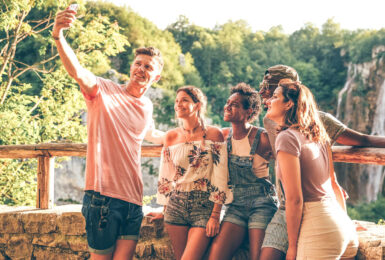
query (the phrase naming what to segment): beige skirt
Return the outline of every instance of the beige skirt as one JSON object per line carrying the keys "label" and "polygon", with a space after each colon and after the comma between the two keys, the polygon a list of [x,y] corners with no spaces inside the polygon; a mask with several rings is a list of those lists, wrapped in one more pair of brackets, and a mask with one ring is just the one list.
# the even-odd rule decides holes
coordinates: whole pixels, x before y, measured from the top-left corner
{"label": "beige skirt", "polygon": [[358,240],[354,225],[349,217],[337,203],[334,199],[323,199],[325,200],[314,202],[308,202],[304,203],[303,216],[298,242],[297,259],[315,260],[318,259],[341,259],[353,257],[357,254],[358,246]]}

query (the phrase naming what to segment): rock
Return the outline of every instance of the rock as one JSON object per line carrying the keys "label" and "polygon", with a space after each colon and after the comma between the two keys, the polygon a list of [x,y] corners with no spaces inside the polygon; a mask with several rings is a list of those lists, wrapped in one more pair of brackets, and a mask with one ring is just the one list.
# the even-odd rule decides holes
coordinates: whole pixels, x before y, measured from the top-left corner
{"label": "rock", "polygon": [[66,250],[62,250],[55,248],[46,248],[42,247],[40,248],[36,248],[33,253],[33,256],[38,260],[70,260],[80,260],[89,259],[89,253],[84,253],[74,254],[73,252]]}
{"label": "rock", "polygon": [[81,237],[75,236],[68,236],[67,239],[70,249],[74,251],[87,252],[88,252],[88,245],[86,236],[85,235]]}
{"label": "rock", "polygon": [[[359,64],[349,63],[347,77],[345,85],[340,91],[337,112],[337,118],[349,127],[355,130],[366,134],[385,135],[385,130],[384,126],[385,122],[385,59],[377,57],[377,53],[385,49],[385,46],[377,46],[372,49],[373,56],[372,60]],[[346,189],[350,197],[347,203],[356,204],[363,202],[368,202],[376,200],[381,192],[383,187],[385,172],[385,167],[380,165],[369,165],[357,164],[335,163],[335,170],[339,183]]]}
{"label": "rock", "polygon": [[61,248],[65,249],[69,248],[69,245],[67,240],[65,236],[61,234],[44,234],[42,235],[35,235],[33,239],[32,243],[37,245],[55,248]]}
{"label": "rock", "polygon": [[151,244],[139,243],[136,248],[136,255],[139,259],[143,259],[143,257],[148,257],[152,256],[153,252],[153,245]]}
{"label": "rock", "polygon": [[142,225],[140,231],[140,240],[143,241],[148,240],[154,238],[155,238],[155,230],[154,226],[150,225]]}
{"label": "rock", "polygon": [[173,251],[171,245],[172,244],[154,244],[154,247],[155,255],[157,258],[158,259],[175,259],[174,256]]}
{"label": "rock", "polygon": [[23,223],[25,232],[33,234],[33,233],[40,234],[51,233],[55,231],[57,227],[56,222],[57,214],[55,213],[43,213],[41,212],[37,213],[29,212],[21,215],[21,220]]}
{"label": "rock", "polygon": [[32,255],[33,246],[31,242],[32,239],[30,234],[18,234],[16,235],[11,235],[7,245],[7,247],[5,251],[6,255],[12,259],[30,259]]}
{"label": "rock", "polygon": [[0,245],[3,244],[7,244],[8,241],[10,236],[9,234],[1,234],[0,232]]}
{"label": "rock", "polygon": [[65,235],[84,235],[85,233],[85,222],[84,218],[80,212],[63,212],[62,215],[57,218],[57,224],[61,233]]}
{"label": "rock", "polygon": [[23,227],[21,220],[20,214],[18,213],[3,213],[1,214],[0,215],[0,233],[7,233],[9,234],[22,233],[24,232]]}

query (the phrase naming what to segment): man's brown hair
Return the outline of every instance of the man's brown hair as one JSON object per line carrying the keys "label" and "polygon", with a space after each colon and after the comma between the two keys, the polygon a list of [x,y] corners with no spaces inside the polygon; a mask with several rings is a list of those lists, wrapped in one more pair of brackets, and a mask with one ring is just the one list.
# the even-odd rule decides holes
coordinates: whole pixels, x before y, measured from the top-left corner
{"label": "man's brown hair", "polygon": [[289,66],[285,65],[274,65],[276,66],[269,67],[265,72],[265,74],[263,80],[260,85],[260,92],[259,90],[260,95],[264,98],[270,98],[277,87],[280,80],[285,79],[290,79],[295,82],[299,82],[299,77],[297,71],[293,68]]}
{"label": "man's brown hair", "polygon": [[135,57],[139,55],[147,55],[153,57],[155,57],[159,64],[161,70],[163,67],[164,63],[160,50],[154,47],[150,46],[151,47],[141,47],[135,50]]}

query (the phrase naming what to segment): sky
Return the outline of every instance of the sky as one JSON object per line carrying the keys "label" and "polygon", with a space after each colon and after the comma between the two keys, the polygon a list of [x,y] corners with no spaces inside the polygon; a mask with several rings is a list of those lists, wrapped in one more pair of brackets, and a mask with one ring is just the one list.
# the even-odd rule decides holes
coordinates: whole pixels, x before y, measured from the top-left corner
{"label": "sky", "polygon": [[385,0],[269,0],[188,0],[106,0],[120,5],[127,5],[132,8],[135,12],[151,21],[161,29],[165,29],[168,25],[177,21],[179,15],[183,15],[187,17],[192,24],[212,29],[217,25],[223,24],[230,20],[235,21],[241,19],[245,20],[251,27],[253,31],[268,31],[272,26],[282,25],[284,32],[290,34],[299,29],[309,22],[320,28],[329,18],[333,18],[335,22],[339,23],[341,28],[350,30],[361,29],[376,29],[385,28]]}

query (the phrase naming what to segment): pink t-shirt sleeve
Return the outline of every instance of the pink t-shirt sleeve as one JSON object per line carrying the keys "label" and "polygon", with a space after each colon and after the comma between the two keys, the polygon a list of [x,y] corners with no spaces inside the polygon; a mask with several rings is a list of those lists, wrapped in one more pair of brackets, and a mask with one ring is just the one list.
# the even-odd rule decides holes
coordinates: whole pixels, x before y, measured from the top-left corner
{"label": "pink t-shirt sleeve", "polygon": [[282,151],[291,154],[295,156],[300,157],[301,149],[301,144],[299,139],[295,134],[294,132],[288,130],[284,130],[278,134],[275,145],[276,152]]}
{"label": "pink t-shirt sleeve", "polygon": [[103,80],[105,81],[105,79],[98,77],[96,77],[96,85],[97,91],[94,97],[92,97],[84,92],[80,87],[80,90],[84,97],[86,102],[89,102],[93,100],[99,95],[100,91],[100,85]]}

